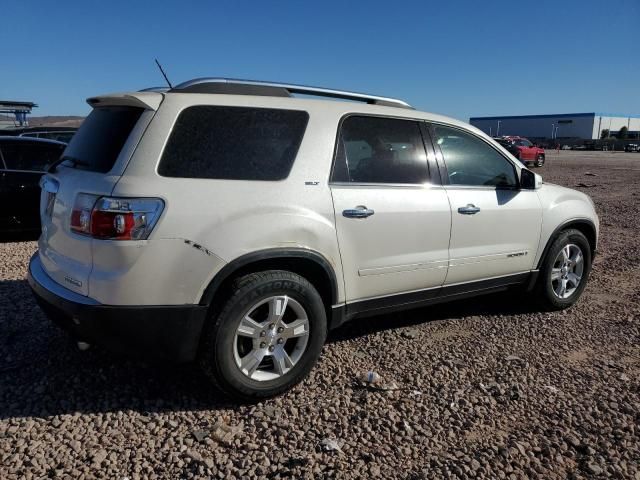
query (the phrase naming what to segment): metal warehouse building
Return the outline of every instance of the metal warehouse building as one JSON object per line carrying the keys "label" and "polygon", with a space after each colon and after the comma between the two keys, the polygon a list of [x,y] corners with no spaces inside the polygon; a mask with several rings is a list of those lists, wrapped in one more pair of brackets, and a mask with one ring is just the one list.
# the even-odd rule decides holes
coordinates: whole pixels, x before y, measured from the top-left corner
{"label": "metal warehouse building", "polygon": [[570,138],[589,139],[599,139],[603,130],[608,129],[611,136],[615,136],[623,126],[628,128],[628,138],[640,138],[640,115],[633,115],[602,113],[577,113],[515,116],[475,117],[470,118],[470,124],[492,136],[515,135],[539,139]]}

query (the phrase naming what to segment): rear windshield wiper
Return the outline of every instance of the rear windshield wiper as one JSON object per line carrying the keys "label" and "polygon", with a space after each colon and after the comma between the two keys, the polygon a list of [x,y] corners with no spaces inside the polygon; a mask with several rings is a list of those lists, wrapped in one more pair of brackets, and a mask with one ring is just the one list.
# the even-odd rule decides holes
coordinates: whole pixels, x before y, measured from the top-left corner
{"label": "rear windshield wiper", "polygon": [[47,169],[47,173],[51,173],[55,171],[56,167],[65,161],[70,161],[74,167],[77,165],[90,166],[90,164],[77,158],[68,155],[64,155],[57,160],[50,164]]}

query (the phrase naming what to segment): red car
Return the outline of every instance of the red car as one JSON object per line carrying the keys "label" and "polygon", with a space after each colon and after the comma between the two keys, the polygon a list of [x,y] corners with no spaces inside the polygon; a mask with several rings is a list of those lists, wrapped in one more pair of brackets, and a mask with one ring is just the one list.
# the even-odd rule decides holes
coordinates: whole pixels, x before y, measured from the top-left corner
{"label": "red car", "polygon": [[505,136],[494,139],[499,143],[520,161],[527,166],[531,164],[537,167],[543,166],[545,162],[545,150],[536,146],[526,138],[517,136]]}

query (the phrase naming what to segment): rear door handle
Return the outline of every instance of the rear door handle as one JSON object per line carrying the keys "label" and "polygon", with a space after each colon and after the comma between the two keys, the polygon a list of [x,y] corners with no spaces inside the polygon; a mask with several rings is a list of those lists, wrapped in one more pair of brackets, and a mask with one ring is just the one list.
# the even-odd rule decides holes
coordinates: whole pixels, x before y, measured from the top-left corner
{"label": "rear door handle", "polygon": [[464,207],[459,207],[458,209],[458,213],[466,215],[472,215],[477,213],[480,212],[480,208],[472,204],[469,204]]}
{"label": "rear door handle", "polygon": [[349,218],[366,218],[374,214],[374,210],[369,209],[365,206],[358,206],[353,209],[347,209],[342,212],[343,216]]}

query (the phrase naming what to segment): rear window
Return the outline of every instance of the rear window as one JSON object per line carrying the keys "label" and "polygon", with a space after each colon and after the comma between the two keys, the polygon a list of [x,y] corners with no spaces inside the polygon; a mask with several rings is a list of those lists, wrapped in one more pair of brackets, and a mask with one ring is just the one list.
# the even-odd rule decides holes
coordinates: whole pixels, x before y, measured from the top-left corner
{"label": "rear window", "polygon": [[158,171],[160,175],[170,177],[269,181],[282,180],[288,176],[300,145],[309,118],[307,112],[290,110],[213,106],[194,106],[183,110],[179,115],[161,159]]}
{"label": "rear window", "polygon": [[110,171],[130,134],[143,112],[142,108],[123,106],[95,108],[84,121],[79,129],[73,137],[65,152],[65,157],[69,157],[73,161],[76,168],[104,173]]}

